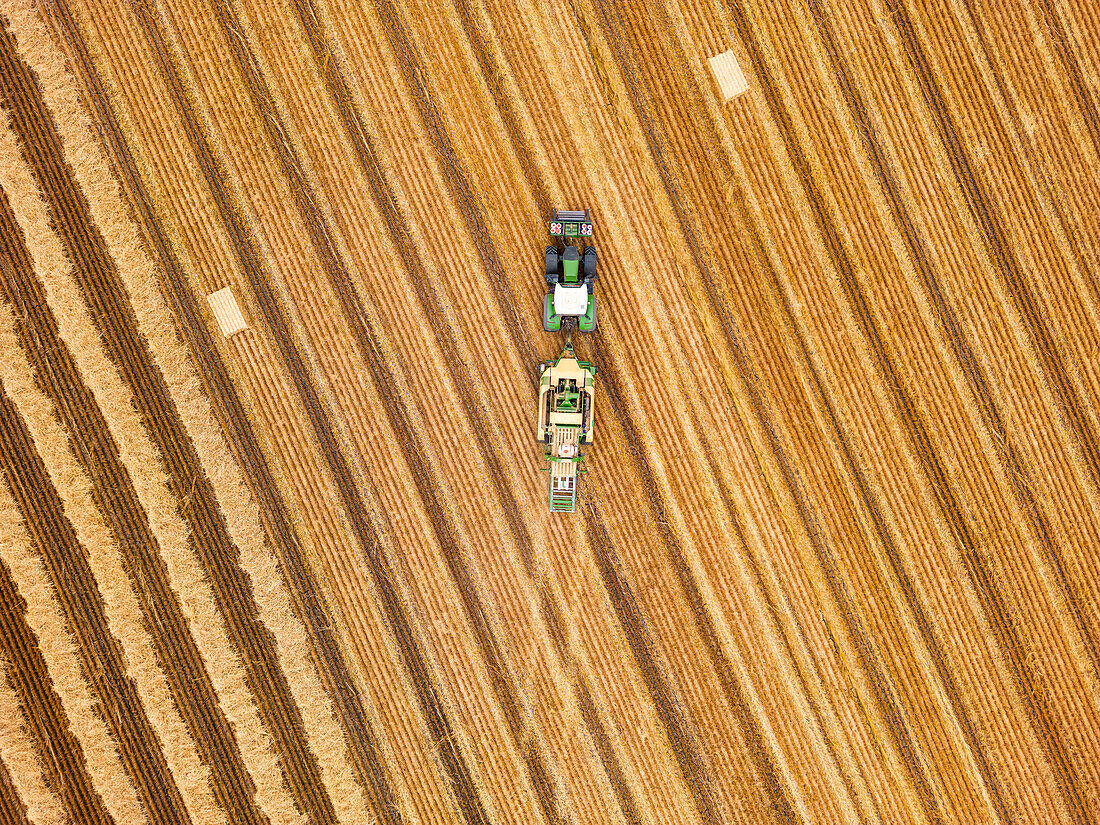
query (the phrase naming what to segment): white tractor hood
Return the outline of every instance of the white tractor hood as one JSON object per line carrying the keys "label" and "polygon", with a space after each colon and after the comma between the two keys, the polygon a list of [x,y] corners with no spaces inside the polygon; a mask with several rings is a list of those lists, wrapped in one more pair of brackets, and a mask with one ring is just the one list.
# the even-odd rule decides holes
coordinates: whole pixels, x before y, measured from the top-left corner
{"label": "white tractor hood", "polygon": [[554,299],[554,311],[560,316],[579,316],[584,315],[588,307],[589,296],[587,288],[584,284],[576,285],[564,285],[559,283],[555,286]]}

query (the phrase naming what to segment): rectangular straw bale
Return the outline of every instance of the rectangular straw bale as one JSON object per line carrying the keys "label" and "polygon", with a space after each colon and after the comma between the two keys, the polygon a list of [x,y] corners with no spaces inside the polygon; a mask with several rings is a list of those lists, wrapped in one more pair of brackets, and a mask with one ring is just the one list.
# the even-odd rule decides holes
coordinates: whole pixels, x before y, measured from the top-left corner
{"label": "rectangular straw bale", "polygon": [[238,332],[245,330],[248,326],[236,300],[231,287],[227,286],[207,296],[207,299],[224,336],[227,338]]}
{"label": "rectangular straw bale", "polygon": [[709,58],[708,62],[718,84],[723,97],[726,102],[742,94],[748,90],[748,85],[741,69],[732,50]]}

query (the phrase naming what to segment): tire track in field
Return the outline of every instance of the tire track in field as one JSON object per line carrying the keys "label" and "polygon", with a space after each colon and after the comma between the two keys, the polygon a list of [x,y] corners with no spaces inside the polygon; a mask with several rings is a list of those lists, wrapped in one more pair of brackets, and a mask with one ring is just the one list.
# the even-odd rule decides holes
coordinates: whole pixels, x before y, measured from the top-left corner
{"label": "tire track in field", "polygon": [[[36,637],[26,621],[26,603],[19,593],[6,563],[0,560],[0,655],[6,661],[5,673],[22,708],[27,737],[33,745],[47,785],[56,792],[72,822],[90,825],[115,825],[115,821],[107,811],[89,775],[82,748],[72,732],[60,699],[56,693]],[[9,404],[5,395],[0,404]],[[5,392],[0,385],[0,397]],[[13,482],[5,477],[9,487]]]}
{"label": "tire track in field", "polygon": [[[450,572],[456,584],[466,612],[517,750],[521,753],[546,821],[561,824],[567,820],[558,802],[538,732],[532,731],[523,718],[522,701],[517,692],[514,672],[483,605],[462,550],[455,538],[457,530],[438,492],[441,486],[433,469],[424,460],[423,438],[410,425],[406,402],[395,390],[394,374],[386,361],[343,257],[336,247],[331,226],[316,206],[317,196],[307,179],[267,83],[239,25],[228,8],[219,1],[214,9],[269,139],[276,150],[299,214],[351,329],[361,347],[393,430],[398,434],[402,453],[410,468]],[[476,432],[492,432],[462,375],[453,332],[448,325],[439,331],[450,340],[440,341],[455,385],[460,388],[467,416],[476,422]],[[504,491],[502,498],[518,544],[530,554],[530,538],[523,527],[514,497],[503,483],[504,467],[498,453],[479,440],[482,454],[491,459],[489,465],[496,489]],[[431,320],[446,323],[436,302],[427,305],[437,312]],[[414,278],[427,284],[422,263]],[[412,258],[415,254],[402,246],[404,256]],[[435,298],[434,289],[426,297]],[[409,240],[398,236],[393,241]]]}
{"label": "tire track in field", "polygon": [[[716,628],[706,608],[701,592],[687,563],[678,539],[673,532],[663,498],[648,460],[639,448],[641,435],[632,418],[623,412],[626,408],[619,378],[611,364],[603,334],[597,331],[593,344],[594,360],[601,365],[600,374],[607,400],[605,407],[612,411],[624,434],[624,441],[641,478],[656,528],[692,614],[722,689],[746,740],[746,744],[763,782],[773,815],[785,823],[800,822],[759,725],[734,675],[733,665],[721,646]],[[706,791],[713,796],[713,782],[706,763],[695,754],[698,749],[690,732],[680,730],[687,724],[678,708],[658,702],[658,709],[672,741],[690,745],[685,753],[677,752],[682,770],[690,770],[685,776],[702,814],[717,808],[714,799],[699,799],[697,795]],[[652,643],[636,642],[634,631],[627,631],[632,646],[647,655]],[[607,592],[632,598],[625,581]],[[630,607],[615,605],[621,616],[630,614]],[[656,700],[661,691],[656,692],[647,674],[646,682]],[[649,672],[640,665],[644,676]],[[606,566],[601,561],[601,573]]]}
{"label": "tire track in field", "polygon": [[[145,813],[153,825],[190,825],[191,821],[132,679],[126,673],[123,648],[109,629],[99,588],[89,567],[88,558],[64,512],[63,505],[26,428],[10,398],[0,390],[0,464],[37,555],[41,558],[79,651],[81,671],[97,699],[101,718],[108,726],[129,777],[138,791]],[[45,679],[33,688],[46,691],[52,682],[40,661],[27,660],[23,648],[27,640],[8,639],[8,656],[18,663],[11,674],[24,703],[32,698],[19,663],[35,666],[34,677]],[[25,609],[5,566],[0,587],[0,610]],[[63,714],[51,701],[33,708],[62,719]],[[0,622],[6,636],[10,627],[22,627],[22,617]],[[44,763],[59,759],[55,747],[42,757]],[[100,811],[92,803],[90,813],[100,819]],[[79,753],[81,749],[66,736],[60,741],[67,741]],[[58,777],[64,790],[67,775]],[[39,739],[49,749],[50,739]]]}
{"label": "tire track in field", "polygon": [[90,215],[86,196],[77,186],[65,161],[61,140],[31,71],[15,54],[11,36],[5,33],[4,50],[13,84],[13,127],[23,143],[28,162],[53,214],[55,226],[74,265],[73,275],[89,302],[89,310],[111,360],[130,389],[136,405],[163,460],[171,492],[181,504],[181,512],[190,529],[194,549],[209,580],[232,641],[245,663],[247,680],[275,746],[287,784],[296,803],[319,822],[334,822],[334,813],[320,777],[315,758],[305,739],[302,720],[277,659],[273,637],[260,621],[247,576],[236,563],[240,554],[228,534],[224,516],[160,372],[137,332],[138,325],[103,238]]}
{"label": "tire track in field", "polygon": [[[845,621],[846,630],[853,640],[860,663],[870,682],[875,699],[896,743],[922,803],[924,814],[933,822],[943,822],[916,754],[908,726],[901,714],[896,695],[885,672],[880,653],[856,611],[856,603],[841,577],[837,560],[807,502],[797,470],[792,466],[768,415],[765,432],[785,483],[789,489],[825,577],[831,595]],[[798,344],[798,352],[821,410],[828,423],[835,443],[873,525],[875,534],[889,562],[897,583],[909,603],[916,606],[915,616],[919,628],[935,640],[930,623],[917,602],[912,578],[904,567],[886,519],[865,475],[856,462],[855,451],[841,425],[822,378],[812,360],[807,343],[795,323],[792,310],[783,292],[779,274],[767,259],[764,244],[750,216],[746,212],[742,218],[749,230],[756,256],[778,306],[782,309],[785,324]],[[752,391],[754,412],[767,416],[759,388],[754,386]],[[931,657],[945,659],[939,642],[928,649]],[[919,770],[921,779],[914,779],[914,772]]]}
{"label": "tire track in field", "polygon": [[[913,449],[957,544],[970,581],[996,634],[999,645],[1009,661],[1012,674],[1068,801],[1082,815],[1082,798],[1077,779],[1069,765],[1064,744],[1053,727],[1045,707],[1049,702],[1037,684],[1002,594],[986,560],[979,550],[945,470],[913,401],[891,362],[873,314],[855,277],[853,265],[841,241],[838,228],[825,210],[818,185],[814,178],[788,112],[784,107],[746,16],[744,6],[737,0],[727,0],[726,4],[749,53],[769,106],[814,215],[854,317],[871,349],[875,365],[892,391],[895,406]],[[954,142],[950,153],[953,165],[957,163],[956,152],[963,152],[957,137],[953,132]],[[912,60],[912,31],[910,25],[907,52]],[[932,81],[929,73],[921,77],[922,87]],[[904,10],[899,8],[893,19],[897,23]],[[914,64],[914,72],[921,78],[919,64]],[[946,115],[940,99],[940,112]]]}
{"label": "tire track in field", "polygon": [[[445,767],[452,780],[457,801],[467,821],[480,825],[489,821],[464,757],[454,742],[454,731],[430,672],[425,655],[394,585],[396,573],[382,552],[380,538],[368,515],[356,485],[354,475],[337,442],[328,405],[320,396],[296,343],[288,318],[274,290],[261,253],[229,188],[224,163],[217,157],[197,115],[191,95],[185,87],[176,68],[177,61],[165,41],[152,11],[140,0],[135,0],[134,8],[183,123],[186,134],[214,200],[245,277],[309,417],[317,443],[331,471],[350,524],[371,567],[385,611],[417,691],[418,700]],[[380,363],[380,352],[367,352],[367,363]],[[380,385],[379,392],[389,389]]]}
{"label": "tire track in field", "polygon": [[[1066,416],[1078,435],[1079,445],[1096,481],[1100,481],[1100,457],[1094,437],[1081,413],[1081,403],[1060,362],[1055,345],[1017,262],[1008,245],[999,218],[973,171],[956,126],[904,4],[896,0],[885,0],[908,62],[919,85],[969,210],[1006,289],[1029,328],[1029,337]],[[988,614],[998,619],[994,629],[1010,663],[1016,683],[1060,783],[1079,822],[1091,821],[1075,773],[1069,763],[1064,745],[1050,720],[1047,708],[1052,702],[1037,681],[1030,663],[1014,629],[1002,596],[983,557],[976,548],[965,524],[963,532],[957,534],[965,543],[964,560]]]}
{"label": "tire track in field", "polygon": [[35,276],[29,251],[21,241],[21,232],[4,192],[0,192],[0,235],[14,239],[6,255],[0,252],[0,297],[14,308],[15,332],[45,395],[49,398],[68,437],[70,450],[90,481],[93,500],[115,538],[143,612],[142,623],[151,640],[157,665],[164,672],[173,700],[204,763],[210,767],[214,796],[233,822],[261,824],[268,820],[253,804],[255,789],[191,631],[176,592],[172,588],[157,542],[107,424],[90,390],[83,384],[72,355],[61,337],[44,291]]}
{"label": "tire track in field", "polygon": [[[781,640],[786,654],[794,665],[792,669],[797,675],[799,688],[804,695],[813,712],[816,725],[821,732],[830,756],[842,775],[842,780],[862,823],[867,825],[868,820],[856,802],[859,798],[850,781],[840,768],[841,763],[832,739],[825,733],[826,727],[821,711],[814,699],[804,673],[797,665],[798,660],[791,642],[787,635],[783,633],[779,607],[766,586],[763,570],[753,553],[744,553],[746,563],[763,598],[777,635]],[[740,519],[736,517],[737,512],[730,489],[725,482],[710,450],[704,452],[710,474],[715,480],[718,492],[740,545],[747,548],[750,543]],[[816,657],[809,653],[807,657],[813,666],[815,676],[822,685],[826,684]],[[800,619],[792,609],[791,618],[805,644],[806,639]],[[882,813],[873,795],[868,794],[879,820],[882,821]],[[693,412],[692,417],[695,430],[700,431],[700,425]],[[857,762],[861,780],[866,785],[866,776]]]}
{"label": "tire track in field", "polygon": [[[590,690],[587,679],[578,674],[576,690],[578,694],[577,699],[582,718],[592,734],[593,742],[624,817],[630,825],[643,825],[644,820],[639,812],[637,800],[619,763],[612,744],[605,727],[599,717]],[[555,644],[559,650],[559,655],[563,655],[565,651],[564,636],[555,636]]]}
{"label": "tire track in field", "polygon": [[[456,334],[444,314],[427,270],[415,249],[406,217],[401,213],[388,186],[374,141],[355,108],[343,71],[324,34],[313,0],[295,0],[295,9],[317,65],[393,243],[433,329],[453,384],[476,432],[493,433],[487,414],[474,398],[464,377],[465,369],[459,360]],[[506,476],[497,438],[477,439],[478,450],[490,471],[491,481],[528,576],[537,583],[540,579],[532,552],[531,538],[512,490],[503,481]],[[636,801],[627,784],[593,700],[587,678],[578,671],[576,698],[623,814],[632,823],[641,821]],[[543,182],[536,172],[509,103],[502,112],[526,178],[538,203],[549,202]],[[536,584],[541,612],[560,660],[569,661],[561,613],[543,584]],[[365,323],[356,292],[350,287],[345,293],[356,303],[345,313],[351,329],[364,341],[360,325]],[[510,326],[512,344],[526,362],[535,361],[530,342]],[[451,187],[469,187],[459,171],[453,177],[444,173]],[[436,157],[454,156],[444,130],[437,135],[448,142]],[[481,70],[500,73],[486,54]],[[503,95],[499,81],[490,83],[491,93]],[[494,251],[492,260],[497,260],[497,281],[504,278]],[[510,300],[502,301],[499,291],[493,290],[503,309]],[[466,11],[462,21],[476,30]],[[464,212],[471,233],[476,235],[468,214]]]}
{"label": "tire track in field", "polygon": [[237,392],[188,283],[187,276],[157,216],[101,80],[94,66],[83,35],[64,2],[49,7],[52,19],[66,44],[87,93],[97,124],[133,204],[136,217],[150,243],[164,279],[165,292],[181,327],[215,409],[223,416],[222,429],[260,507],[265,527],[270,533],[298,615],[309,636],[313,660],[343,728],[358,779],[369,792],[374,809],[387,825],[399,825],[397,802],[390,787],[377,740],[336,639],[331,613],[309,568],[290,515]]}

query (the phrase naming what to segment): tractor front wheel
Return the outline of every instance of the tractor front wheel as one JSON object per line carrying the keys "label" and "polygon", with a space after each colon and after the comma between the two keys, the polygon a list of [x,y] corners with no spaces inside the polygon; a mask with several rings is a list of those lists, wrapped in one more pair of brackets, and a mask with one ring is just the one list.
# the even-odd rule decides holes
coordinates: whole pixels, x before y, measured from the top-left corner
{"label": "tractor front wheel", "polygon": [[547,294],[544,298],[544,305],[543,322],[544,330],[548,332],[554,332],[560,330],[561,326],[561,317],[554,312],[553,305],[553,295]]}
{"label": "tractor front wheel", "polygon": [[581,332],[593,332],[596,327],[596,299],[590,296],[586,313],[578,318],[578,326]]}

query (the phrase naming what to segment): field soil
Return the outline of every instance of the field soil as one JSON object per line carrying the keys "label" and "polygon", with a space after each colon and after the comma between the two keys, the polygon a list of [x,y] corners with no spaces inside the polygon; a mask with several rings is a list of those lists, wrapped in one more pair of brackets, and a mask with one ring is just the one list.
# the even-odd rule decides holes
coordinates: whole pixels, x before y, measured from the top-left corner
{"label": "field soil", "polygon": [[[543,825],[1100,823],[1100,13],[1088,0],[660,0],[645,4],[595,0],[0,0],[0,822]],[[552,514],[536,420],[537,364],[560,353],[565,337],[541,330],[547,221],[552,208],[590,209],[599,259],[597,332],[572,336],[577,355],[598,365],[594,428],[575,514]],[[749,90],[726,102],[707,61],[731,50]],[[248,328],[225,337],[206,296],[228,287]]]}

